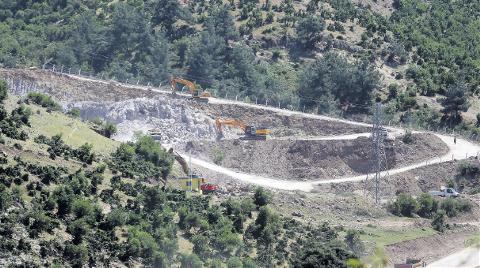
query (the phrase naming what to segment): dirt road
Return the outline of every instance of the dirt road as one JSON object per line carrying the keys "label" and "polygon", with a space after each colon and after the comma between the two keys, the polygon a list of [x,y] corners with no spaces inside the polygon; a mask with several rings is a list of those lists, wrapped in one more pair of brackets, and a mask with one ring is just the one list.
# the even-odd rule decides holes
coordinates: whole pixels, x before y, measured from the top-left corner
{"label": "dirt road", "polygon": [[480,267],[480,248],[473,247],[469,247],[445,257],[426,266],[428,268],[476,268]]}
{"label": "dirt road", "polygon": [[[292,190],[311,191],[315,185],[331,183],[358,182],[373,177],[367,174],[358,176],[340,178],[328,180],[320,180],[314,179],[310,181],[296,182],[282,180],[281,178],[271,178],[238,172],[203,161],[199,159],[192,158],[192,163],[194,164],[248,183],[252,183],[270,188],[286,190]],[[448,145],[449,152],[445,155],[424,161],[415,164],[389,170],[384,172],[392,175],[411,170],[422,166],[445,162],[455,159],[464,159],[468,157],[475,156],[480,152],[480,146],[459,138],[455,145],[453,137],[439,134],[434,134]],[[327,121],[344,123],[352,125],[370,127],[369,124],[324,116],[293,111],[266,106],[215,98],[210,98],[210,103],[215,104],[226,104],[249,107],[271,111],[285,115],[295,115],[307,118],[313,118]],[[356,133],[358,134],[339,135],[328,137],[320,137],[315,139],[328,140],[353,139],[368,135],[367,133]],[[121,84],[131,89],[142,90],[163,94],[170,94],[170,91],[150,87]],[[72,78],[103,83],[109,83],[109,82],[72,75],[66,75]],[[388,127],[389,134],[398,135],[404,131],[398,128]],[[178,94],[184,96],[189,96],[184,94]]]}
{"label": "dirt road", "polygon": [[[238,172],[198,159],[192,157],[192,164],[220,173],[241,181],[254,184],[273,189],[288,190],[296,190],[309,192],[313,189],[315,185],[326,184],[352,182],[357,182],[373,178],[371,174],[327,180],[315,180],[299,182],[288,181],[277,178],[271,178]],[[480,152],[480,146],[466,140],[458,138],[455,145],[453,137],[439,134],[433,134],[438,137],[448,146],[449,150],[447,154],[411,165],[406,166],[385,171],[383,174],[393,175],[414,169],[424,166],[451,161],[453,159],[459,160],[478,155]],[[360,137],[365,136],[365,133],[348,135],[340,137],[346,139],[354,139]],[[393,131],[400,132],[403,130],[397,129],[392,129]],[[330,139],[335,139],[340,136],[335,136]],[[328,140],[328,137],[323,137],[324,140]]]}

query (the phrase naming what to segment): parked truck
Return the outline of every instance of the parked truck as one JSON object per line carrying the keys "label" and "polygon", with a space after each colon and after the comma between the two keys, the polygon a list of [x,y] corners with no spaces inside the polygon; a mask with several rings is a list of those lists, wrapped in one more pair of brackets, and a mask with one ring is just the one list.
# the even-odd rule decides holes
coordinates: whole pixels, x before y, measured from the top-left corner
{"label": "parked truck", "polygon": [[454,198],[459,196],[460,195],[455,189],[451,188],[441,187],[440,191],[430,191],[429,194],[431,194],[433,196],[447,197],[452,197]]}

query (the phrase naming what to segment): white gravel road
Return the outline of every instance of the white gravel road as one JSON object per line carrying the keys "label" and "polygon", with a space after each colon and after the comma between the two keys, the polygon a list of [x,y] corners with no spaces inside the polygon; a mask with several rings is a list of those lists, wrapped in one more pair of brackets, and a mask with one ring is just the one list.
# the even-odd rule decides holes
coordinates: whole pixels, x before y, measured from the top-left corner
{"label": "white gravel road", "polygon": [[473,247],[469,247],[445,257],[426,266],[428,268],[476,268],[480,267],[480,248]]}
{"label": "white gravel road", "polygon": [[[313,177],[311,181],[303,181],[301,182],[284,180],[280,178],[272,178],[243,173],[235,171],[198,159],[192,157],[192,164],[220,173],[241,181],[275,189],[290,190],[311,191],[315,185],[333,183],[356,182],[374,177],[367,174],[358,176],[338,178],[334,178],[330,180],[316,180]],[[453,159],[466,159],[467,157],[476,156],[480,153],[480,146],[458,137],[455,145],[453,137],[445,135],[433,133],[441,139],[448,146],[449,150],[447,154],[411,165],[384,171],[390,175],[397,174],[424,166],[439,163],[450,161]],[[285,115],[295,115],[310,118],[323,119],[321,120],[340,122],[353,125],[370,127],[372,125],[364,123],[357,122],[320,115],[311,114],[265,106],[252,104],[236,101],[214,98],[210,98],[209,102],[213,104],[229,104],[273,111]],[[356,133],[358,134],[339,135],[328,137],[320,137],[304,138],[304,139],[327,140],[342,140],[368,136],[368,133]],[[172,94],[168,91],[149,87],[121,84],[133,89],[138,89],[152,91],[163,94]],[[389,135],[398,136],[404,130],[392,127],[388,127]],[[105,83],[104,81],[71,75],[71,77]],[[189,96],[186,94],[178,94],[184,96]]]}

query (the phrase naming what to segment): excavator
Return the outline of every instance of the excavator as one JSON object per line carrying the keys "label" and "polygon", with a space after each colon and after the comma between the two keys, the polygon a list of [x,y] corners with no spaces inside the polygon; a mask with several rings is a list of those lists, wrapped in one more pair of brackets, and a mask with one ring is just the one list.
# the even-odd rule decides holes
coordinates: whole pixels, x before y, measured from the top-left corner
{"label": "excavator", "polygon": [[172,93],[176,93],[177,89],[176,87],[177,83],[182,84],[189,88],[189,92],[192,96],[192,98],[201,101],[208,102],[208,98],[212,97],[211,93],[207,91],[200,92],[200,90],[196,88],[195,84],[192,82],[188,80],[181,78],[175,77],[171,77],[170,82]]}
{"label": "excavator", "polygon": [[217,138],[220,139],[224,137],[223,132],[222,126],[224,125],[238,127],[244,131],[244,136],[240,137],[241,140],[266,140],[270,133],[270,130],[266,128],[258,128],[252,125],[248,125],[243,122],[239,120],[233,119],[216,119],[215,123],[217,131]]}
{"label": "excavator", "polygon": [[212,193],[218,190],[218,185],[209,183],[207,181],[203,176],[198,175],[191,172],[186,160],[182,156],[176,152],[174,152],[173,148],[170,148],[168,152],[171,156],[172,155],[182,168],[183,172],[190,176],[177,178],[182,189],[187,190],[201,191],[202,193],[207,194]]}

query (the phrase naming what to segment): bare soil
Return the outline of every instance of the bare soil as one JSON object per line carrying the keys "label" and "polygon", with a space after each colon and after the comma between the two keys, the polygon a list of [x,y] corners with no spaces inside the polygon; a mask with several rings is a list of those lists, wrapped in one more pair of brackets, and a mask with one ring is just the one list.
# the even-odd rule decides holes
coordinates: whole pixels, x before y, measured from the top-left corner
{"label": "bare soil", "polygon": [[387,247],[387,252],[390,261],[390,265],[397,263],[405,263],[406,258],[416,259],[420,259],[428,263],[446,256],[456,251],[461,248],[465,247],[465,241],[478,231],[478,228],[468,227],[470,228],[461,228],[450,231],[444,234],[440,233],[432,236],[420,238],[392,245]]}
{"label": "bare soil", "polygon": [[[304,180],[327,179],[369,173],[372,161],[371,141],[367,138],[360,137],[354,140],[281,140],[254,141],[224,140],[218,142],[202,141],[187,143],[184,150],[196,156],[228,168],[248,173],[290,180]],[[414,163],[441,155],[446,154],[448,150],[444,143],[435,136],[427,134],[414,134],[414,142],[405,145],[401,140],[389,141],[385,150],[388,165],[388,169]]]}
{"label": "bare soil", "polygon": [[[263,109],[232,104],[217,104],[211,103],[207,104],[194,101],[181,96],[177,96],[167,93],[159,93],[151,88],[124,84],[113,81],[103,81],[69,76],[42,70],[0,69],[0,77],[18,82],[20,81],[28,86],[16,88],[14,94],[21,95],[32,90],[47,93],[66,106],[75,106],[79,103],[90,102],[98,103],[117,102],[142,98],[155,99],[164,99],[164,102],[173,102],[177,106],[184,107],[196,113],[201,113],[213,120],[220,117],[225,118],[233,118],[241,120],[248,124],[267,127],[272,130],[272,135],[278,137],[298,135],[317,136],[326,136],[338,134],[347,134],[369,132],[371,128],[356,125],[313,118],[307,118],[296,115],[287,115]],[[168,87],[161,90],[169,91]]]}

